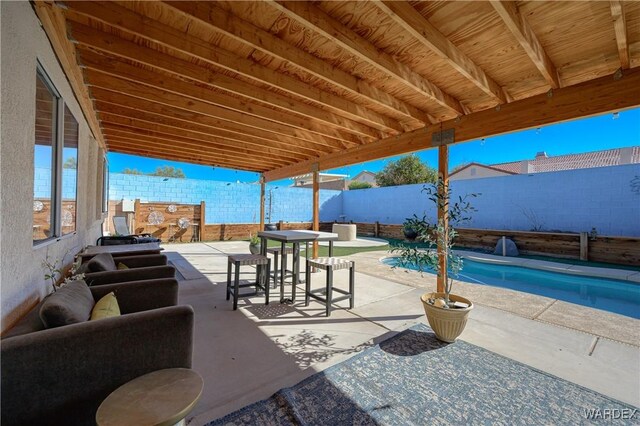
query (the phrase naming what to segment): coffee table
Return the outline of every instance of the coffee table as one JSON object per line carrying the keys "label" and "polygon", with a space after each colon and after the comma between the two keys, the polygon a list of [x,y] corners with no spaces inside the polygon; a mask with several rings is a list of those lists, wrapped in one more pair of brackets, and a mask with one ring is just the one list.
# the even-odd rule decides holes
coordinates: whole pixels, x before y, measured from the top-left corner
{"label": "coffee table", "polygon": [[102,403],[96,412],[96,423],[100,426],[126,426],[149,425],[165,426],[174,425],[184,425],[184,419],[193,408],[200,398],[203,388],[203,380],[194,370],[182,368],[173,368],[155,371],[139,377],[121,386],[110,394]]}

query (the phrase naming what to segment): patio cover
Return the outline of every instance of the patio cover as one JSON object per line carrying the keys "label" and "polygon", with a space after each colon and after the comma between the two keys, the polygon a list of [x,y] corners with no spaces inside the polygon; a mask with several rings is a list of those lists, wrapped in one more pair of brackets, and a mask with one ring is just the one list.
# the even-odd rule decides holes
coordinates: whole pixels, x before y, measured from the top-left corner
{"label": "patio cover", "polygon": [[275,2],[62,2],[34,1],[34,7],[83,108],[95,137],[109,151],[260,172],[269,181],[419,150],[637,106],[640,101],[640,2],[383,2]]}

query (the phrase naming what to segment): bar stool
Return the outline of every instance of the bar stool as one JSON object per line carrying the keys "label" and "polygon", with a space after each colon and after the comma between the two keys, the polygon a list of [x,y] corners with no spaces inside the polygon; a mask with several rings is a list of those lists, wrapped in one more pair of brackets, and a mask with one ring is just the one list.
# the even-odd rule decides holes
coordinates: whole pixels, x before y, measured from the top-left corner
{"label": "bar stool", "polygon": [[[305,306],[309,305],[310,297],[325,303],[326,309],[326,317],[331,316],[331,304],[344,300],[349,299],[349,309],[352,309],[354,305],[354,285],[355,261],[332,257],[320,257],[322,258],[307,259],[305,275],[306,275],[305,296]],[[333,271],[343,269],[349,269],[349,291],[345,291],[341,289],[333,288]],[[326,272],[326,288],[311,290],[311,275],[310,271],[312,267],[325,270]],[[333,297],[333,291],[343,294],[338,297]],[[320,296],[315,293],[324,293],[324,297]]]}
{"label": "bar stool", "polygon": [[[285,278],[288,276],[293,276],[294,272],[286,269],[287,261],[287,255],[293,254],[293,248],[289,247],[285,247],[284,253],[282,254],[282,247],[273,247],[271,248],[267,248],[267,254],[274,254],[274,261],[271,276],[274,282],[274,288],[277,288],[278,278],[279,274],[285,274]],[[279,256],[282,255],[282,261],[283,262],[279,263]]]}
{"label": "bar stool", "polygon": [[[247,297],[257,295],[260,289],[265,292],[265,304],[269,305],[269,291],[268,278],[266,284],[260,281],[260,267],[267,265],[265,278],[270,276],[270,260],[267,256],[250,254],[234,254],[228,256],[227,286],[226,287],[226,300],[229,300],[231,295],[233,295],[233,310],[237,309],[238,297]],[[240,284],[240,267],[249,265],[257,266],[256,281],[244,284]],[[255,292],[240,294],[240,288],[251,287],[254,286],[256,287]],[[231,284],[232,266],[235,266],[235,274],[233,287]]]}

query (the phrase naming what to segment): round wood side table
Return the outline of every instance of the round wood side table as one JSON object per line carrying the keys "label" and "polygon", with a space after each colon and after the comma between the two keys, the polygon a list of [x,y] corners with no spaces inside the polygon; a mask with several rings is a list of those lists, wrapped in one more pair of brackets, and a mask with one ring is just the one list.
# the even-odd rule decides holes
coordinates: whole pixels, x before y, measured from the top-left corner
{"label": "round wood side table", "polygon": [[157,425],[155,426],[184,425],[184,419],[193,408],[200,398],[203,388],[203,380],[194,370],[182,368],[174,368],[155,371],[139,377],[121,386],[110,394],[99,407],[96,414],[96,423],[100,426]]}

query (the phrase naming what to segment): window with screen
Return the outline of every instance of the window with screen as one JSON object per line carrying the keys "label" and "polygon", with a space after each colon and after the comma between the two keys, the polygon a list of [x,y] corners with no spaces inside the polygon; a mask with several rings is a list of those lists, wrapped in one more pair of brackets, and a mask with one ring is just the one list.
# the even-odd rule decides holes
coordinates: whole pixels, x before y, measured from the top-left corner
{"label": "window with screen", "polygon": [[35,245],[76,231],[77,217],[79,127],[78,123],[42,67],[38,64],[36,76],[35,124],[33,211],[33,231],[32,240]]}
{"label": "window with screen", "polygon": [[61,225],[62,235],[74,232],[76,228],[77,196],[78,154],[78,123],[65,104],[64,111],[64,130],[62,156],[63,167],[62,174],[62,198]]}
{"label": "window with screen", "polygon": [[59,96],[42,71],[38,70],[36,78],[36,103],[35,126],[34,173],[33,231],[33,241],[36,243],[56,236],[56,164],[56,154],[58,119]]}

